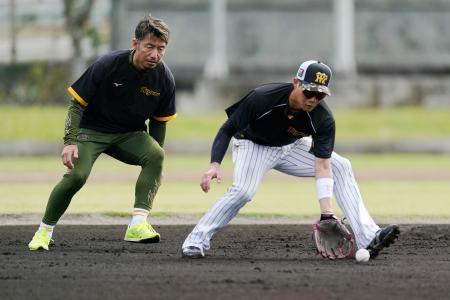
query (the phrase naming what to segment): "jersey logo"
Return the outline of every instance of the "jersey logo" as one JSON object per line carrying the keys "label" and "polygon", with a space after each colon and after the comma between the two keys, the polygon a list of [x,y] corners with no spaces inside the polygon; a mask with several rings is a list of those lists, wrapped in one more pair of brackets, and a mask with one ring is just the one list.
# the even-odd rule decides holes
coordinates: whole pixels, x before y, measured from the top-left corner
{"label": "jersey logo", "polygon": [[115,87],[119,87],[120,86],[124,84],[122,83],[118,83],[114,82],[113,84]]}
{"label": "jersey logo", "polygon": [[318,73],[317,71],[316,76],[315,82],[318,83],[322,84],[326,84],[326,82],[328,78],[328,77],[325,73],[319,72]]}
{"label": "jersey logo", "polygon": [[293,127],[291,126],[290,125],[287,129],[287,132],[291,135],[297,137],[304,137],[308,136],[308,135],[300,131],[299,131]]}
{"label": "jersey logo", "polygon": [[160,96],[160,93],[158,92],[156,92],[144,86],[143,85],[140,89],[141,93],[145,94],[147,96]]}

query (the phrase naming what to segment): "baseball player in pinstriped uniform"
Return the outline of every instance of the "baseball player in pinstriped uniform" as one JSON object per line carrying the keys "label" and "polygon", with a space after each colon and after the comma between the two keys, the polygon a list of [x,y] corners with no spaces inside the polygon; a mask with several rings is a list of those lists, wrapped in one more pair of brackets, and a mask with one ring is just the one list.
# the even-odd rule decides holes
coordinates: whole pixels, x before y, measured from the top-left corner
{"label": "baseball player in pinstriped uniform", "polygon": [[333,194],[353,230],[358,248],[367,248],[372,257],[376,257],[381,249],[390,245],[399,235],[398,225],[391,225],[382,229],[373,221],[364,204],[350,164],[349,160],[333,152],[335,137],[335,121],[329,108],[323,99],[330,94],[329,85],[332,74],[331,69],[322,62],[311,60],[301,64],[292,83],[271,83],[259,86],[226,110],[228,118],[217,133],[212,147],[210,168],[203,176],[200,184],[203,191],[209,192],[211,179],[221,180],[220,165],[232,137],[232,153],[235,166],[233,184],[228,190],[199,221],[182,245],[182,256],[189,258],[201,258],[210,247],[210,240],[215,233],[230,222],[244,205],[253,198],[265,174],[272,169],[298,177],[315,177],[317,194],[321,213],[320,220],[335,218],[331,205],[331,198]]}

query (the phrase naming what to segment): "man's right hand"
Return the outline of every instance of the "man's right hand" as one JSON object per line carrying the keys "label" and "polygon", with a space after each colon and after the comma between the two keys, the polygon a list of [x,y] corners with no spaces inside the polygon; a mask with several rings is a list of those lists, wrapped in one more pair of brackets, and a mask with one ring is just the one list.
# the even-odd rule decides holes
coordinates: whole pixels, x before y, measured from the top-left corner
{"label": "man's right hand", "polygon": [[73,169],[74,167],[73,161],[74,157],[76,160],[78,157],[78,149],[77,145],[66,145],[63,149],[61,154],[61,158],[64,165],[70,169]]}
{"label": "man's right hand", "polygon": [[201,179],[200,185],[203,191],[206,193],[209,191],[210,187],[210,183],[212,179],[216,178],[218,183],[220,183],[222,178],[222,176],[220,170],[220,164],[216,162],[212,162],[208,171],[204,173]]}

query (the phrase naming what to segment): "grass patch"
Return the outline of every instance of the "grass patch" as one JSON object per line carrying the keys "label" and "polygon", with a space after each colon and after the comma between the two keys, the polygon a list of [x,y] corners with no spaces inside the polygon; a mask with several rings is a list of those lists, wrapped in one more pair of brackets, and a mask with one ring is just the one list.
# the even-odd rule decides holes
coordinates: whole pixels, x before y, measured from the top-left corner
{"label": "grass patch", "polygon": [[381,169],[385,170],[396,169],[409,170],[413,172],[419,172],[423,169],[449,170],[450,173],[450,156],[448,155],[435,154],[397,153],[369,154],[360,153],[350,153],[352,154],[345,155],[351,162],[354,168],[359,169]]}
{"label": "grass patch", "polygon": [[12,141],[13,140],[26,140],[50,142],[60,142],[62,145],[62,139],[64,132],[64,121],[67,114],[67,107],[53,106],[34,106],[30,107],[14,106],[0,106],[0,118],[2,121],[2,125],[0,129],[0,140]]}
{"label": "grass patch", "polygon": [[260,219],[266,219],[275,218],[273,219],[282,218],[312,218],[317,217],[317,214],[309,216],[305,215],[297,214],[294,213],[289,215],[283,214],[263,213],[254,213],[245,212],[238,214],[241,216],[248,218],[257,220]]}
{"label": "grass patch", "polygon": [[[358,181],[366,205],[372,215],[383,217],[450,217],[450,203],[444,196],[450,194],[450,186],[447,180],[420,180],[407,181],[400,178],[389,179],[376,178]],[[213,183],[211,191],[206,194],[200,190],[199,179],[208,166],[209,155],[184,156],[180,155],[168,155],[165,164],[164,171],[177,175],[187,173],[186,177],[181,180],[177,177],[166,176],[155,199],[153,213],[154,217],[163,217],[169,214],[203,214],[223,195],[231,184],[231,176],[232,164],[228,155],[224,161],[224,176],[222,184]],[[0,184],[1,213],[43,213],[50,193],[57,180],[41,180],[47,174],[61,176],[65,171],[58,157],[16,157],[8,158],[2,157],[0,161],[0,174],[4,179]],[[129,216],[134,202],[134,187],[139,167],[126,165],[103,155],[94,166],[92,174],[121,174],[133,171],[126,179],[96,180],[89,180],[80,192],[73,199],[67,213],[97,213],[112,216]],[[287,176],[281,179],[273,180],[269,177],[265,179],[253,200],[244,207],[240,213],[254,218],[273,216],[307,217],[317,215],[318,209],[313,178],[296,178]],[[356,173],[378,170],[385,172],[403,170],[407,172],[418,172],[426,170],[435,170],[441,172],[450,172],[450,156],[440,155],[421,155],[415,154],[401,155],[353,154],[348,156],[352,162]],[[8,178],[13,175],[17,178],[31,172],[39,175],[38,182],[17,180],[8,182]]]}
{"label": "grass patch", "polygon": [[132,214],[129,212],[110,211],[109,211],[104,211],[106,212],[100,212],[100,215],[108,217],[130,217]]}
{"label": "grass patch", "polygon": [[[415,172],[419,172],[423,169],[450,170],[450,155],[428,154],[360,154],[353,153],[349,154],[342,154],[349,159],[356,170],[371,170],[380,169],[388,171],[401,169]],[[62,164],[58,155],[53,156],[31,157],[0,157],[0,172],[37,171],[45,172],[43,171],[65,172],[65,168]],[[183,155],[167,153],[164,163],[164,171],[171,172],[184,172],[188,171],[195,172],[200,176],[209,166],[209,154],[189,155]],[[92,172],[101,171],[108,171],[117,173],[126,171],[136,167],[125,164],[106,155],[101,155],[94,165]],[[222,164],[223,171],[231,171],[233,167],[230,156],[226,155]]]}
{"label": "grass patch", "polygon": [[336,134],[337,140],[344,139],[359,139],[381,141],[412,139],[418,140],[438,138],[442,137],[448,139],[450,131],[450,122],[447,121],[450,114],[450,108],[400,107],[379,109],[369,108],[356,108],[340,110],[336,110],[334,114],[335,116],[337,129]]}
{"label": "grass patch", "polygon": [[[132,216],[132,213],[130,211],[126,212],[122,211],[105,211],[99,213],[100,215],[110,217],[128,217]],[[152,212],[151,216],[153,217],[151,218],[164,218],[169,216],[173,214],[166,212]]]}
{"label": "grass patch", "polygon": [[[404,217],[418,216],[429,217],[450,217],[450,203],[441,195],[450,194],[450,186],[447,181],[442,181],[413,183],[405,181],[365,181],[360,182],[360,188],[366,205],[372,216],[387,217],[393,216]],[[252,201],[241,210],[242,214],[253,216],[313,216],[318,214],[318,205],[312,180],[304,179],[284,181],[272,181],[266,180]],[[169,213],[176,214],[187,214],[204,213],[212,206],[214,202],[224,194],[231,183],[228,179],[221,184],[213,184],[212,189],[208,194],[203,193],[198,186],[198,181],[182,182],[165,182],[161,187],[154,203],[154,216],[165,216]],[[91,182],[74,197],[67,213],[106,213],[112,216],[128,216],[133,207],[134,199],[134,182],[110,183],[95,183]],[[31,184],[0,184],[0,197],[2,201],[0,213],[43,213],[53,184]]]}
{"label": "grass patch", "polygon": [[[374,142],[379,141],[396,141],[404,139],[422,140],[443,138],[448,139],[450,130],[450,123],[448,119],[450,108],[398,107],[382,109],[378,108],[362,108],[338,109],[334,111],[337,127],[337,140],[358,139],[370,140]],[[0,129],[0,140],[30,140],[54,142],[61,142],[67,108],[63,106],[34,106],[30,107],[12,106],[0,106],[0,117],[3,125]],[[200,115],[180,113],[177,118],[168,123],[167,134],[167,141],[185,141],[191,143],[195,141],[206,141],[211,142],[220,126],[226,118],[224,111],[219,111]]]}

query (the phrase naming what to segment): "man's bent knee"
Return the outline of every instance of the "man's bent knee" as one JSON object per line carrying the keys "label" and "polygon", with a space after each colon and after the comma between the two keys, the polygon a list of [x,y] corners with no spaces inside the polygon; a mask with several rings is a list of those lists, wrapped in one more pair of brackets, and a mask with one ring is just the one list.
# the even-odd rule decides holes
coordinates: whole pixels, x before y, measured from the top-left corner
{"label": "man's bent knee", "polygon": [[233,200],[232,201],[237,203],[238,202],[250,202],[253,197],[255,193],[252,190],[246,189],[242,187],[232,186],[228,194],[232,197]]}
{"label": "man's bent knee", "polygon": [[154,146],[150,149],[147,152],[141,159],[141,166],[143,167],[150,164],[150,165],[154,167],[158,167],[158,166],[162,168],[162,165],[164,161],[164,157],[165,153],[163,147],[162,149],[159,145],[156,147]]}
{"label": "man's bent knee", "polygon": [[352,166],[350,160],[346,158],[340,156],[336,156],[333,163],[333,173],[341,174],[341,176],[344,175],[349,175],[353,174]]}
{"label": "man's bent knee", "polygon": [[88,174],[86,174],[74,171],[72,171],[70,172],[65,174],[64,176],[64,180],[65,180],[73,187],[81,187],[85,184],[86,180],[87,182]]}

